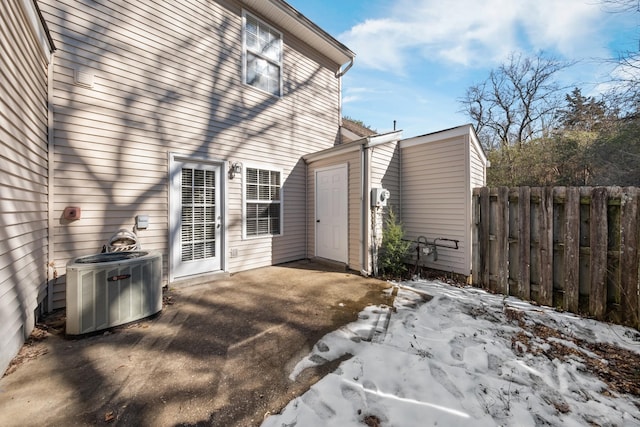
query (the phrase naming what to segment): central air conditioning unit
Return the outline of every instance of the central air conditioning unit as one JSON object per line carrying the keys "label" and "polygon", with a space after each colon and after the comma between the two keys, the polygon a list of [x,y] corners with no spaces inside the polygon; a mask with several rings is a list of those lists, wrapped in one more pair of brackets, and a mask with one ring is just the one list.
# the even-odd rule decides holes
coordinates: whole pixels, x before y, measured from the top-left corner
{"label": "central air conditioning unit", "polygon": [[67,263],[66,316],[66,335],[78,335],[101,330],[135,321],[152,315],[162,310],[162,254],[144,251],[123,251],[96,254],[75,259]]}

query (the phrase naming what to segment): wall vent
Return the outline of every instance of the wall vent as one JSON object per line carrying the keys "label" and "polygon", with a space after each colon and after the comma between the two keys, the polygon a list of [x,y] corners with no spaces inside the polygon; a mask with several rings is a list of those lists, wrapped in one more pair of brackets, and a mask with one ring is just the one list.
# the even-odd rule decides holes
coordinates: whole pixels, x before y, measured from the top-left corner
{"label": "wall vent", "polygon": [[84,69],[76,68],[74,71],[74,80],[75,84],[81,86],[89,88],[93,88],[95,84],[95,75],[93,71],[89,69]]}

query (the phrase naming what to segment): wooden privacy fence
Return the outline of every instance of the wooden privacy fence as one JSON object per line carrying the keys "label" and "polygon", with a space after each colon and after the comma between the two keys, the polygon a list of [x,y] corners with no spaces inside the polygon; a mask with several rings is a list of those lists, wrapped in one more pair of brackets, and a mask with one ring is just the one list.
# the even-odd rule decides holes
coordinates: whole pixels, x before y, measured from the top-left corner
{"label": "wooden privacy fence", "polygon": [[604,320],[640,328],[639,277],[639,255],[638,244],[640,240],[639,201],[639,189],[635,187],[544,187],[492,188],[482,187],[473,190],[473,219],[474,223],[472,279],[474,285],[494,292],[513,296]]}

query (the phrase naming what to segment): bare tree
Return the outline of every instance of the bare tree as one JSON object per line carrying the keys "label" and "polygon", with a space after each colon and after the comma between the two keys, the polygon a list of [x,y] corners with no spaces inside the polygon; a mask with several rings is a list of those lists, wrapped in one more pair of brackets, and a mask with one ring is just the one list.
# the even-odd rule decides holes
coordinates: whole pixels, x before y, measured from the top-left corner
{"label": "bare tree", "polygon": [[[635,40],[638,44],[637,49],[619,52],[617,57],[607,60],[615,65],[612,75],[612,79],[608,82],[612,88],[607,95],[609,99],[609,103],[616,106],[622,116],[638,117],[640,114],[640,40]],[[640,0],[599,0],[605,10],[611,13],[633,13],[640,14]]]}
{"label": "bare tree", "polygon": [[640,2],[637,0],[601,0],[601,4],[604,5],[606,10],[616,13],[623,12],[635,12],[640,11]]}
{"label": "bare tree", "polygon": [[465,111],[474,123],[476,131],[487,148],[503,148],[514,145],[519,146],[535,138],[543,136],[551,129],[555,114],[561,100],[560,93],[561,89],[554,78],[557,73],[570,65],[551,58],[545,57],[541,54],[535,57],[524,57],[520,54],[511,54],[506,63],[491,71],[488,78],[483,82],[470,87],[460,101]]}

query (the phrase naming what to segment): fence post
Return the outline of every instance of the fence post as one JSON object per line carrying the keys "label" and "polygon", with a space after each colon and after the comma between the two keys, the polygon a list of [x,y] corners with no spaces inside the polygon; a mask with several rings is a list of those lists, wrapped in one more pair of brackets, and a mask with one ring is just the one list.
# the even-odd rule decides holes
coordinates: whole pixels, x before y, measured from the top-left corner
{"label": "fence post", "polygon": [[495,254],[497,261],[496,292],[501,294],[508,295],[508,238],[509,210],[508,201],[509,187],[499,187],[498,191],[496,209],[495,243],[496,247]]}
{"label": "fence post", "polygon": [[590,282],[589,311],[596,319],[601,320],[605,317],[606,306],[607,272],[608,232],[607,214],[608,194],[606,187],[597,187],[592,190],[591,196],[590,221]]}
{"label": "fence post", "polygon": [[621,281],[620,285],[621,301],[622,322],[629,326],[640,328],[640,310],[638,294],[639,259],[638,256],[638,212],[638,189],[634,187],[628,187],[623,189],[621,200],[621,255],[620,259]]}
{"label": "fence post", "polygon": [[530,278],[531,248],[531,241],[530,237],[531,227],[530,216],[531,200],[531,191],[530,187],[519,187],[518,205],[519,227],[518,236],[519,244],[518,251],[519,249],[518,260],[520,266],[518,274],[518,286],[517,295],[521,298],[527,300],[531,300],[530,286],[531,282]]}
{"label": "fence post", "polygon": [[580,193],[579,188],[574,187],[567,188],[565,204],[565,229],[564,252],[564,297],[563,306],[565,310],[572,312],[577,313],[579,309],[579,262],[580,240]]}

